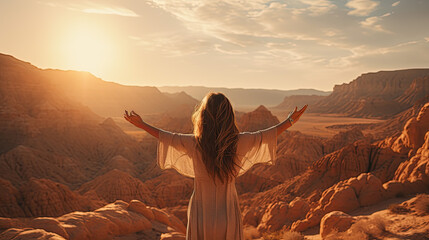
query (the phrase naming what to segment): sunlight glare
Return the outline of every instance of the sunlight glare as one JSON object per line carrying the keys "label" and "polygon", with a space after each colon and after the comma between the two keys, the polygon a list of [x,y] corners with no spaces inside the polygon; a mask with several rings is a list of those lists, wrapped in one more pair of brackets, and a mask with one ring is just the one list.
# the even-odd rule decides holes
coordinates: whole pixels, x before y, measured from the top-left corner
{"label": "sunlight glare", "polygon": [[110,63],[114,57],[114,45],[107,35],[101,29],[91,26],[79,25],[71,29],[66,38],[64,44],[65,56],[67,64],[72,70],[87,71],[97,75],[102,74],[109,67]]}

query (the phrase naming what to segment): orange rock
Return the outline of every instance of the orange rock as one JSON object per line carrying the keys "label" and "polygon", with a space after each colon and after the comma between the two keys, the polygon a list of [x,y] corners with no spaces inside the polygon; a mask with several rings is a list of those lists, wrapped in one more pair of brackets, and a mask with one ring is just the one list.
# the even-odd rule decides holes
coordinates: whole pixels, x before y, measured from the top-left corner
{"label": "orange rock", "polygon": [[135,212],[139,213],[146,217],[150,221],[155,219],[155,217],[152,210],[143,203],[141,201],[135,200],[131,200],[128,206],[128,209]]}
{"label": "orange rock", "polygon": [[58,218],[68,233],[71,239],[80,239],[84,240],[88,239],[108,239],[113,236],[124,235],[144,230],[151,229],[152,223],[142,215],[131,211],[126,211],[128,203],[121,201],[116,201],[115,203],[109,204],[93,212],[75,212],[64,215]]}
{"label": "orange rock", "polygon": [[283,202],[276,202],[268,206],[265,213],[262,218],[258,228],[259,231],[276,231],[280,229],[285,225],[287,218],[287,214],[289,206],[287,203]]}
{"label": "orange rock", "polygon": [[262,105],[258,107],[258,108],[251,112],[244,114],[237,121],[240,131],[255,131],[264,129],[275,125],[279,123],[279,121],[276,116],[272,115],[272,113],[264,106]]}
{"label": "orange rock", "polygon": [[356,220],[355,218],[343,212],[339,211],[332,211],[324,216],[321,221],[320,224],[320,234],[322,238],[324,238],[333,232],[343,232],[349,229],[350,227]]}
{"label": "orange rock", "polygon": [[170,219],[167,213],[159,209],[152,207],[151,208],[151,209],[153,212],[155,219],[153,220],[155,220],[166,225],[170,226],[171,224]]}
{"label": "orange rock", "polygon": [[161,234],[160,240],[182,240],[186,239],[186,236],[184,234],[176,232],[171,232],[169,233],[165,233]]}
{"label": "orange rock", "polygon": [[395,176],[395,180],[400,180],[398,181],[405,182],[416,183],[420,181],[427,186],[429,186],[429,130],[425,136],[425,141],[423,145],[418,149],[416,154],[409,160],[401,164],[396,171]]}
{"label": "orange rock", "polygon": [[406,124],[402,133],[396,140],[391,147],[396,151],[402,153],[406,153],[410,150],[415,153],[417,149],[421,147],[425,141],[424,137],[426,133],[429,129],[429,102],[421,108],[419,113],[417,117],[409,119]]}
{"label": "orange rock", "polygon": [[22,202],[24,213],[28,216],[58,216],[70,212],[78,210],[85,210],[93,208],[94,206],[80,195],[70,190],[67,186],[45,179],[32,179],[19,189],[22,194]]}
{"label": "orange rock", "polygon": [[79,192],[83,194],[92,190],[102,199],[108,202],[112,202],[118,200],[130,201],[136,199],[146,203],[154,205],[156,203],[151,196],[151,193],[145,184],[138,179],[133,177],[129,174],[116,169],[114,169],[96,178],[91,181],[84,184],[80,187]]}
{"label": "orange rock", "polygon": [[3,194],[0,194],[0,216],[17,217],[21,217],[25,216],[24,212],[23,211],[18,203],[18,199],[20,199],[20,194],[18,190],[8,181],[4,179],[0,178],[0,192]]}
{"label": "orange rock", "polygon": [[32,219],[29,224],[32,228],[37,229],[42,229],[46,231],[46,232],[50,232],[55,233],[61,236],[66,239],[69,239],[69,235],[65,229],[57,219],[49,217],[40,217],[38,218]]}
{"label": "orange rock", "polygon": [[0,239],[9,239],[30,240],[67,240],[61,236],[51,232],[48,232],[42,229],[35,229],[27,228],[21,229],[11,228],[7,230],[0,234]]}
{"label": "orange rock", "polygon": [[171,214],[172,215],[169,215],[170,226],[176,230],[177,231],[183,234],[186,234],[186,226],[175,216]]}
{"label": "orange rock", "polygon": [[[336,210],[347,212],[354,210],[360,206],[355,192],[353,188],[348,186],[344,186],[346,187],[342,187],[336,188],[334,193],[330,196],[328,201],[326,205],[323,208],[325,212],[328,212]],[[324,197],[322,195],[321,202]]]}
{"label": "orange rock", "polygon": [[[367,177],[365,182],[363,182],[361,190],[358,194],[359,198],[358,196],[360,206],[369,206],[377,203],[383,200],[385,195],[384,189],[382,185],[382,182],[378,178],[371,174],[367,174]],[[359,177],[364,176],[362,173],[358,178],[359,180]]]}

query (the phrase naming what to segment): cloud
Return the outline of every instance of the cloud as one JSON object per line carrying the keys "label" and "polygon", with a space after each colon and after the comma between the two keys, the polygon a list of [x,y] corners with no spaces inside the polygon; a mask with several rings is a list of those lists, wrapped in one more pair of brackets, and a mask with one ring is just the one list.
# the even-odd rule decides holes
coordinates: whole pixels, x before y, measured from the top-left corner
{"label": "cloud", "polygon": [[380,3],[375,1],[369,0],[349,0],[346,5],[348,7],[352,9],[352,10],[348,12],[349,15],[358,16],[367,16],[376,9],[379,4]]}
{"label": "cloud", "polygon": [[381,16],[375,16],[366,18],[364,21],[360,22],[361,26],[365,28],[380,32],[388,33],[392,33],[391,32],[383,28],[381,24],[379,24],[382,20],[383,18],[391,15],[392,14],[388,13]]}
{"label": "cloud", "polygon": [[[426,9],[426,4],[415,6],[415,1],[403,2],[392,13],[390,4],[380,6],[379,12],[388,12],[377,16],[370,16],[379,6],[379,2],[367,0],[351,0],[345,6],[333,1],[322,0],[312,1],[307,0],[291,1],[286,4],[262,0],[246,1],[227,0],[219,1],[154,0],[155,5],[176,17],[185,27],[185,32],[173,34],[181,36],[171,36],[165,35],[146,38],[144,46],[177,56],[193,54],[218,54],[234,60],[240,59],[244,62],[252,62],[253,66],[264,67],[276,67],[281,68],[287,65],[291,68],[327,68],[331,69],[348,67],[352,68],[360,64],[357,60],[373,54],[389,54],[393,51],[391,46],[396,46],[401,42],[412,42],[417,39],[421,40],[428,36],[419,23],[426,20],[423,9]],[[399,26],[397,21],[407,23]],[[410,19],[410,14],[416,17]]]}
{"label": "cloud", "polygon": [[310,6],[308,9],[313,15],[319,15],[328,13],[331,10],[336,8],[336,5],[332,3],[328,0],[301,0],[301,2]]}
{"label": "cloud", "polygon": [[136,17],[140,16],[138,15],[134,12],[131,10],[125,8],[117,7],[98,6],[96,7],[91,7],[85,8],[87,7],[82,8],[81,11],[86,13],[105,14],[112,15],[116,15],[128,17]]}
{"label": "cloud", "polygon": [[395,7],[399,5],[400,3],[400,1],[398,1],[394,3],[393,2],[392,6]]}
{"label": "cloud", "polygon": [[49,1],[38,1],[39,4],[41,4],[52,7],[60,7],[75,11],[86,13],[95,14],[114,15],[128,17],[140,17],[135,12],[129,9],[122,7],[108,4],[104,4],[87,1],[83,2],[77,1],[71,2],[73,3],[67,2],[63,2],[59,1],[55,2]]}

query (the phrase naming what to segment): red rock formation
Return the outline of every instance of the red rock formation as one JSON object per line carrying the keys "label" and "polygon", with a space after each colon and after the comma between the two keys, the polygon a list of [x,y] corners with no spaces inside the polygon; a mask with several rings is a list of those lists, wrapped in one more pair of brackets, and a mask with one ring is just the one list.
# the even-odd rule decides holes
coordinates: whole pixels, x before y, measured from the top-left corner
{"label": "red rock formation", "polygon": [[362,206],[368,206],[379,202],[386,197],[384,188],[380,180],[372,174],[363,173],[356,178],[352,178],[342,181],[327,189],[323,192],[321,197],[317,204],[312,207],[306,215],[305,219],[294,222],[290,228],[294,231],[303,231],[318,224],[325,214],[334,211],[350,212]]}
{"label": "red rock formation", "polygon": [[154,234],[147,234],[148,237],[142,239],[154,239],[150,236],[158,235],[158,237],[164,233],[166,238],[169,234],[177,238],[184,239],[186,228],[174,215],[167,213],[156,208],[150,208],[146,206],[141,202],[134,200],[129,203],[119,200],[91,212],[75,212],[69,213],[57,218],[14,219],[6,218],[0,218],[0,229],[4,231],[0,235],[0,239],[30,239],[55,239],[84,240],[111,239],[117,236],[124,236],[143,231],[147,233],[154,232]]}
{"label": "red rock formation", "polygon": [[98,198],[107,202],[113,202],[117,200],[121,200],[128,201],[135,199],[139,200],[147,204],[154,205],[156,203],[152,197],[152,193],[151,193],[146,185],[138,179],[131,176],[129,174],[116,169],[110,171],[103,175],[99,176],[92,180],[84,184],[80,187],[78,191],[82,194],[95,194]]}
{"label": "red rock formation", "polygon": [[423,145],[424,140],[424,136],[429,129],[429,103],[428,103],[422,107],[417,117],[414,117],[408,120],[401,135],[396,139],[392,146],[392,149],[398,152],[403,153],[407,153],[410,151],[412,151],[409,155],[413,155],[413,151],[414,152]]}
{"label": "red rock formation", "polygon": [[28,228],[20,229],[12,228],[0,234],[0,238],[3,239],[8,239],[37,240],[66,240],[66,238],[61,237],[61,236],[51,232],[48,232],[42,229],[36,229]]}
{"label": "red rock formation", "polygon": [[238,122],[237,121],[240,131],[255,131],[267,128],[275,125],[279,123],[279,120],[273,115],[271,113],[267,108],[261,105],[258,108],[251,112],[242,115]]}
{"label": "red rock formation", "polygon": [[0,179],[0,216],[12,216],[14,217],[25,216],[25,215],[18,202],[21,198],[20,192],[8,181],[1,178]]}
{"label": "red rock formation", "polygon": [[349,229],[352,224],[357,220],[353,217],[343,212],[339,211],[334,211],[325,215],[322,219],[320,225],[320,234],[322,238],[324,238],[330,234],[332,233],[339,232],[343,232]]}
{"label": "red rock formation", "polygon": [[[375,73],[370,73],[364,74],[348,84],[336,85],[332,94],[318,102],[309,110],[315,112],[347,114],[347,116],[362,117],[388,117],[398,113],[412,106],[413,102],[409,102],[415,97],[410,97],[410,94],[414,80],[424,77],[429,75],[429,69],[411,69],[409,70],[387,71],[382,71]],[[416,98],[422,96],[421,94],[415,94]],[[425,82],[424,86],[428,85]]]}
{"label": "red rock formation", "polygon": [[9,180],[14,185],[19,186],[26,182],[31,178],[46,178],[59,183],[74,185],[86,180],[86,177],[79,165],[75,159],[60,155],[51,152],[43,151],[33,148],[20,145],[1,155],[0,156],[0,170],[2,177]]}
{"label": "red rock formation", "polygon": [[413,80],[413,81],[407,90],[400,96],[396,99],[396,101],[409,106],[412,106],[418,101],[429,95],[429,76],[424,76],[426,77],[417,78]]}
{"label": "red rock formation", "polygon": [[193,179],[184,177],[173,170],[166,170],[162,171],[160,175],[145,182],[149,189],[152,194],[153,198],[156,199],[156,206],[161,208],[168,207],[172,207],[178,205],[186,205],[193,191]]}
{"label": "red rock formation", "polygon": [[429,189],[429,130],[425,136],[425,141],[421,148],[418,149],[416,154],[412,158],[407,161],[402,163],[398,168],[395,173],[395,180],[403,182],[417,183],[421,182],[423,184]]}
{"label": "red rock formation", "polygon": [[70,190],[67,186],[47,179],[39,179],[31,178],[28,182],[24,184],[18,189],[14,188],[8,181],[2,180],[0,185],[2,194],[1,195],[0,211],[1,216],[12,217],[37,216],[58,216],[72,211],[81,210],[87,210],[94,209],[99,206],[99,203],[91,201]]}
{"label": "red rock formation", "polygon": [[136,168],[133,163],[132,163],[127,159],[120,155],[116,155],[108,160],[106,162],[102,169],[96,174],[99,175],[99,176],[105,174],[110,171],[115,170],[115,169],[128,174],[132,176],[136,176],[137,174]]}

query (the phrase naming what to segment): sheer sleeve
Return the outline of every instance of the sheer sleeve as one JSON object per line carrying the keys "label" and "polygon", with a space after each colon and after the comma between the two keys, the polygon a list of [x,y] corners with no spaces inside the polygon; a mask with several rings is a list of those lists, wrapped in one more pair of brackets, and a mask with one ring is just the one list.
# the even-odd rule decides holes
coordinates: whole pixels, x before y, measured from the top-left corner
{"label": "sheer sleeve", "polygon": [[239,160],[241,168],[239,171],[239,176],[243,174],[252,167],[255,163],[265,163],[274,164],[276,159],[277,141],[277,127],[273,127],[264,130],[253,132],[246,132],[240,133],[238,142],[237,151],[237,156]]}
{"label": "sheer sleeve", "polygon": [[159,138],[157,154],[157,163],[161,169],[174,168],[181,174],[188,177],[195,178],[192,156],[196,149],[194,137],[192,134],[185,134],[173,133],[166,131],[161,130],[159,133]]}

